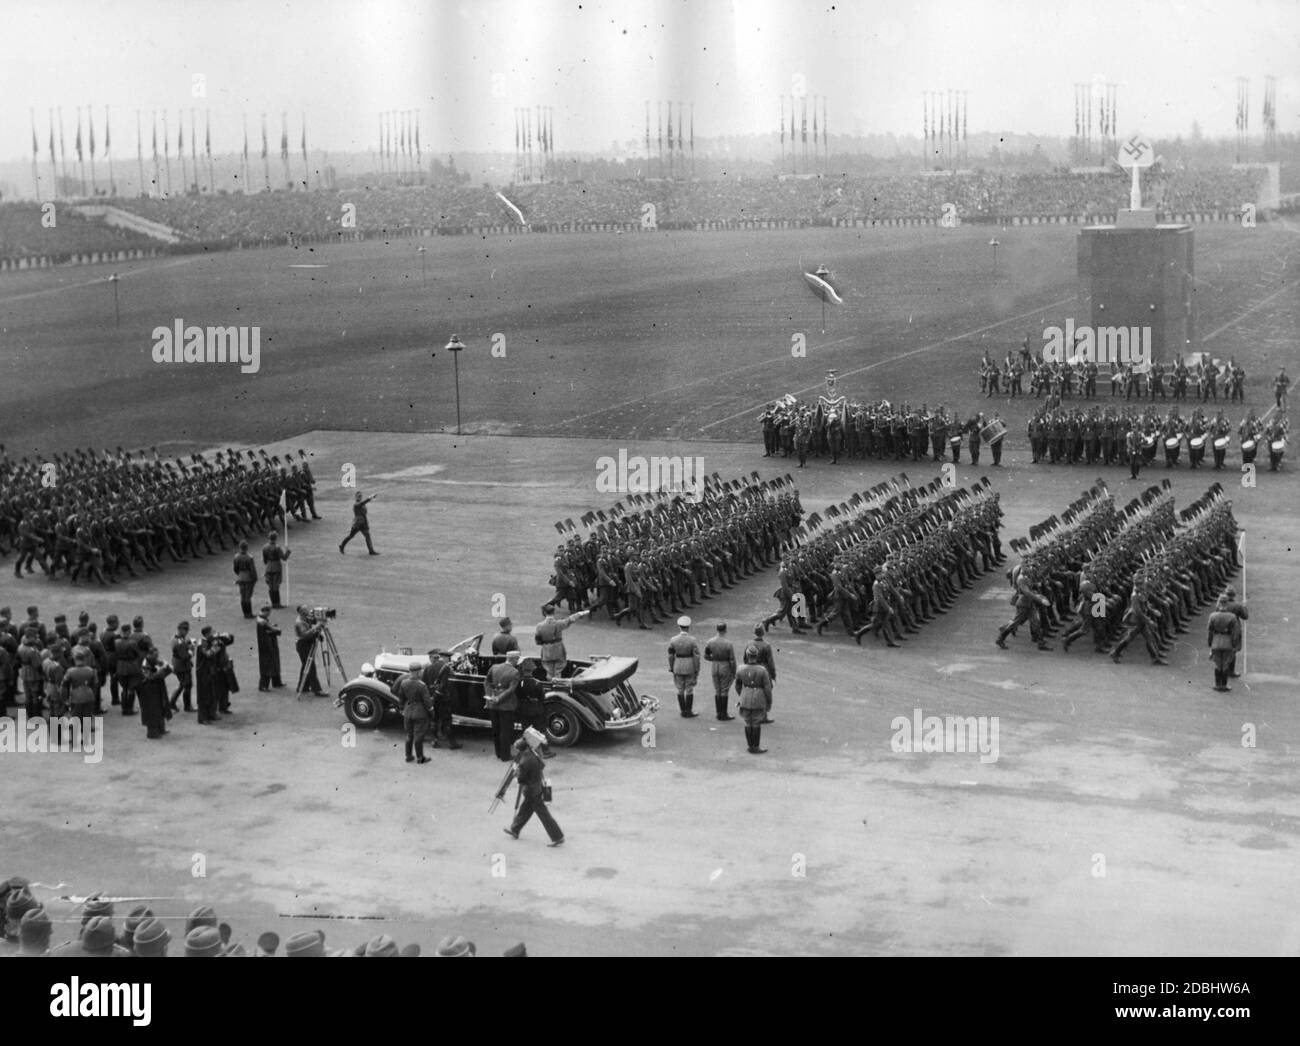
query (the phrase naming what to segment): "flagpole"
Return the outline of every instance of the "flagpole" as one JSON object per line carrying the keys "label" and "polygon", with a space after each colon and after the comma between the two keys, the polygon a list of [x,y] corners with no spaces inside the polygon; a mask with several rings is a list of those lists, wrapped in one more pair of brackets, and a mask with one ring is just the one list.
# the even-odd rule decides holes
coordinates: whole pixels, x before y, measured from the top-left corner
{"label": "flagpole", "polygon": [[287,508],[287,493],[282,490],[281,500],[282,516],[284,531],[284,543],[286,554],[283,561],[285,576],[285,583],[286,599],[291,601],[290,571],[289,558],[287,554],[289,547]]}
{"label": "flagpole", "polygon": [[[1241,601],[1244,606],[1247,598],[1246,583],[1246,561],[1244,545],[1245,539],[1245,529],[1240,527],[1238,539],[1238,552],[1241,563],[1241,579],[1242,593]],[[1241,674],[1244,678],[1247,671],[1247,661],[1248,657],[1247,642],[1248,621],[1242,620],[1242,663]]]}

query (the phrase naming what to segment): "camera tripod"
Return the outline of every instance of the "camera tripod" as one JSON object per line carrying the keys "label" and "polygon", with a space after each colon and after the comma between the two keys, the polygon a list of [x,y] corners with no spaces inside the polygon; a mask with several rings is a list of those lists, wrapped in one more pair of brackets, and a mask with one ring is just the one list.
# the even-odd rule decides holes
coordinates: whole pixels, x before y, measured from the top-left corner
{"label": "camera tripod", "polygon": [[337,666],[340,676],[340,684],[346,682],[347,676],[336,644],[327,624],[320,622],[320,631],[315,638],[308,658],[301,666],[294,697],[300,699],[303,695],[305,682],[319,652],[327,688],[332,688],[332,664]]}

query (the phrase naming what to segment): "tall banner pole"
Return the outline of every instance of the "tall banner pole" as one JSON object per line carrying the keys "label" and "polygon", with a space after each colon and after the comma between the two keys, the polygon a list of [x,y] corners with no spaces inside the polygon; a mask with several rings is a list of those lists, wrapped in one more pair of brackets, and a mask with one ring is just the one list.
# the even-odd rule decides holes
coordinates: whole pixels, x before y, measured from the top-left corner
{"label": "tall banner pole", "polygon": [[284,530],[284,544],[286,555],[283,560],[286,600],[291,604],[290,566],[287,554],[289,548],[287,509],[287,492],[282,490],[281,498],[282,518]]}
{"label": "tall banner pole", "polygon": [[[1241,565],[1241,582],[1242,592],[1241,601],[1245,606],[1247,598],[1246,584],[1247,580],[1246,574],[1245,539],[1245,529],[1239,529],[1238,540],[1238,554]],[[1247,647],[1248,621],[1242,621],[1242,661],[1241,674],[1244,678],[1247,671],[1247,664],[1248,654]]]}

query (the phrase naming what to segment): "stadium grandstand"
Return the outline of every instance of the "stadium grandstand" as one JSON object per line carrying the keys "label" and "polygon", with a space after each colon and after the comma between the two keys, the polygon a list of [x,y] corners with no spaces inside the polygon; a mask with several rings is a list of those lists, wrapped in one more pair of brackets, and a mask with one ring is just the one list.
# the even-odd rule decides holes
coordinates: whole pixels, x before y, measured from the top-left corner
{"label": "stadium grandstand", "polygon": [[[1127,204],[1128,180],[1114,172],[1061,172],[932,174],[679,181],[558,182],[509,186],[502,190],[534,230],[639,228],[643,203],[654,204],[658,229],[695,229],[755,223],[831,225],[897,221],[935,221],[951,203],[961,221],[997,224],[1034,220],[1083,222],[1108,221]],[[79,252],[148,247],[174,250],[253,246],[357,237],[419,235],[517,227],[519,220],[491,186],[446,185],[425,187],[380,187],[338,191],[197,194],[113,199],[111,209],[144,219],[135,230],[81,217],[74,207],[60,205],[57,228],[42,228],[40,206],[28,203],[0,204],[0,260],[44,255],[57,262]],[[1192,215],[1235,216],[1243,202],[1259,199],[1262,171],[1222,168],[1155,171],[1143,188],[1164,221]],[[341,218],[348,203],[355,209],[355,228],[342,228]],[[172,232],[176,245],[146,234],[149,227]]]}

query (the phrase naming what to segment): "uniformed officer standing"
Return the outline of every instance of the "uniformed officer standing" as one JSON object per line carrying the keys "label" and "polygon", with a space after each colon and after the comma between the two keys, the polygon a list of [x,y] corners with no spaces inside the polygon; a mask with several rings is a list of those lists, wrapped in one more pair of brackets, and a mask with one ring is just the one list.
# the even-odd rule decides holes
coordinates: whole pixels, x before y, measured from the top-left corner
{"label": "uniformed officer standing", "polygon": [[698,714],[693,711],[694,687],[698,679],[701,659],[698,641],[688,632],[692,621],[688,616],[682,616],[676,621],[680,631],[668,644],[669,669],[673,677],[682,718],[693,718]]}
{"label": "uniformed officer standing", "polygon": [[455,739],[450,691],[452,668],[445,652],[435,649],[428,651],[430,660],[423,673],[422,679],[432,698],[433,719],[432,726],[434,748],[441,748],[440,737],[446,736],[449,749],[456,750],[464,747]]}
{"label": "uniformed officer standing", "polygon": [[1246,603],[1237,601],[1234,587],[1227,587],[1223,594],[1226,601],[1224,608],[1226,612],[1233,614],[1238,620],[1238,627],[1234,633],[1234,643],[1232,655],[1228,667],[1228,678],[1239,678],[1236,668],[1236,660],[1241,648],[1243,628],[1239,623],[1248,620],[1249,615]]}
{"label": "uniformed officer standing", "polygon": [[268,542],[262,549],[265,579],[267,585],[272,608],[282,608],[280,593],[284,566],[291,554],[291,550],[279,545],[276,532],[272,531],[268,533]]}
{"label": "uniformed officer standing", "polygon": [[363,535],[370,555],[380,555],[373,547],[371,540],[366,506],[378,496],[376,494],[364,499],[362,492],[358,491],[355,495],[353,507],[354,517],[352,525],[348,535],[339,545],[339,551],[343,555],[347,543],[358,533]]}
{"label": "uniformed officer standing", "polygon": [[716,627],[717,635],[708,641],[703,652],[704,660],[710,662],[715,695],[716,717],[718,721],[729,721],[735,718],[727,713],[730,689],[736,677],[737,667],[734,646],[727,638],[727,626],[725,622],[719,622]]}
{"label": "uniformed officer standing", "polygon": [[1207,643],[1210,649],[1214,667],[1215,691],[1227,692],[1232,689],[1227,683],[1230,665],[1235,653],[1235,644],[1239,642],[1240,622],[1237,616],[1227,610],[1227,597],[1225,593],[1218,598],[1215,611],[1209,616]]}
{"label": "uniformed officer standing", "polygon": [[755,626],[754,637],[747,646],[747,650],[751,649],[756,652],[757,659],[755,663],[765,668],[770,684],[766,692],[766,705],[763,718],[759,721],[763,724],[771,724],[770,712],[773,702],[773,694],[776,678],[776,672],[772,647],[765,639],[765,634],[762,624]]}
{"label": "uniformed officer standing", "polygon": [[254,615],[252,608],[252,597],[257,578],[255,563],[248,553],[248,542],[240,542],[239,551],[233,559],[233,570],[236,575],[241,607],[245,619],[252,619]]}
{"label": "uniformed officer standing", "polygon": [[505,656],[512,650],[519,651],[518,639],[512,635],[512,620],[508,617],[502,617],[499,621],[499,633],[493,637],[491,644],[491,651],[494,656]]}
{"label": "uniformed officer standing", "polygon": [[519,706],[517,692],[520,680],[519,669],[520,653],[517,648],[506,652],[506,661],[493,665],[488,671],[485,682],[485,694],[492,724],[496,756],[503,761],[510,761],[516,712]]}
{"label": "uniformed officer standing", "polygon": [[739,705],[744,724],[749,754],[763,754],[768,750],[761,748],[761,725],[769,721],[766,713],[771,704],[772,684],[766,668],[760,663],[761,655],[756,647],[757,640],[747,646],[743,656],[744,664],[736,674],[735,686],[740,696]]}
{"label": "uniformed officer standing", "polygon": [[432,703],[428,689],[420,677],[423,667],[417,660],[409,664],[409,673],[401,677],[394,687],[394,693],[398,700],[403,717],[406,732],[405,749],[405,762],[427,763],[430,759],[424,755],[424,739],[427,734],[432,713]]}

